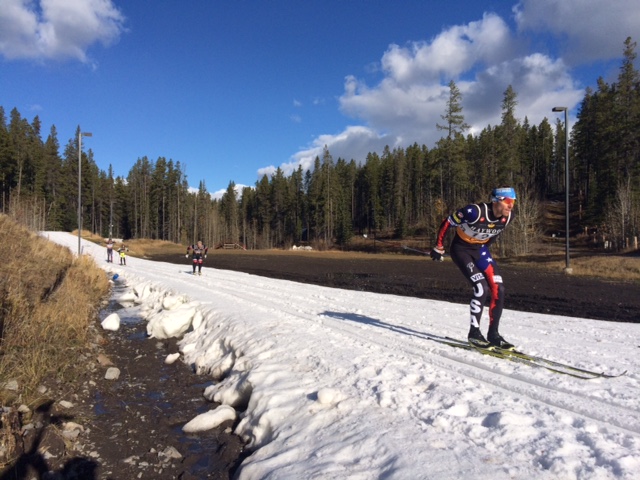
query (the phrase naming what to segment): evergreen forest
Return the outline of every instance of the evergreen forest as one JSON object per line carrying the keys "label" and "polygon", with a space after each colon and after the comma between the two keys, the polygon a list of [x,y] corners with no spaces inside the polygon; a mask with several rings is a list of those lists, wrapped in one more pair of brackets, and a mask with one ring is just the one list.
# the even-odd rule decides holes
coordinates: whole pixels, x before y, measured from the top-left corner
{"label": "evergreen forest", "polygon": [[[564,237],[565,173],[569,175],[571,237],[595,232],[617,251],[631,247],[640,229],[640,75],[634,67],[636,44],[630,37],[624,42],[623,57],[616,81],[609,84],[599,77],[596,89],[587,89],[578,109],[576,121],[566,136],[564,116],[549,109],[549,118],[536,125],[516,116],[518,94],[510,85],[502,96],[501,121],[472,136],[464,119],[463,98],[454,81],[449,82],[449,97],[437,128],[443,135],[432,148],[415,143],[411,146],[368,153],[363,162],[333,157],[327,147],[309,171],[300,167],[288,176],[280,169],[238,192],[233,181],[220,199],[214,199],[201,181],[197,192],[189,189],[183,163],[165,158],[138,158],[125,178],[98,169],[92,150],[81,151],[80,128],[62,148],[54,125],[44,141],[38,115],[30,123],[14,107],[9,113],[0,105],[0,210],[35,230],[75,230],[78,226],[78,197],[84,229],[105,237],[158,239],[187,244],[202,238],[210,247],[228,242],[251,248],[285,248],[306,243],[320,249],[347,246],[355,234],[391,238],[423,237],[429,246],[442,219],[457,207],[488,199],[489,192],[496,186],[512,186],[517,190],[516,220],[503,236],[501,253],[510,255],[528,253],[543,235]],[[569,170],[565,172],[566,137],[569,141]],[[83,180],[78,187],[79,162]]]}

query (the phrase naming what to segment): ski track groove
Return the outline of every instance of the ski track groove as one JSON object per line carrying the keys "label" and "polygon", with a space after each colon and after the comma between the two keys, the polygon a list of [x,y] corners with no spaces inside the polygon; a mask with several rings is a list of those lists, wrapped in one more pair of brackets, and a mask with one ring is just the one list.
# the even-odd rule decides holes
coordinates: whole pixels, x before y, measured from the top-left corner
{"label": "ski track groove", "polygon": [[[432,348],[423,348],[410,345],[406,342],[398,342],[394,337],[398,332],[381,331],[379,337],[386,341],[374,341],[377,347],[397,357],[398,350],[415,361],[428,363],[452,373],[473,380],[493,385],[508,393],[525,397],[536,402],[590,419],[608,426],[614,426],[626,433],[640,433],[640,411],[620,405],[613,405],[603,400],[565,388],[550,385],[532,377],[526,377],[516,372],[516,365],[510,366],[507,360],[483,358],[475,352],[462,352],[458,355],[448,353],[449,347],[424,339]],[[360,345],[366,340],[358,334],[360,330],[371,326],[357,324],[347,327],[344,321],[340,321],[314,311],[312,307],[317,306],[318,311],[338,311],[343,310],[342,304],[335,304],[331,299],[340,296],[337,289],[334,297],[316,294],[309,296],[295,298],[284,289],[256,290],[255,283],[248,289],[249,284],[242,285],[235,277],[231,288],[223,281],[216,287],[215,294],[223,294],[255,305],[259,310],[313,322],[331,331],[332,335],[347,336]],[[598,404],[606,404],[609,409],[615,408],[617,414],[605,415],[599,414]],[[589,400],[589,408],[580,407],[579,402],[572,402],[571,397]],[[575,379],[576,382],[609,381],[605,379],[585,380]],[[511,372],[496,371],[495,366],[503,370],[507,367]],[[389,296],[389,303],[394,303],[393,296]],[[468,367],[474,367],[473,374],[469,372]],[[291,309],[292,305],[305,306]],[[313,291],[317,288],[330,288],[313,286]],[[532,371],[535,367],[525,366]],[[425,355],[426,351],[434,354]],[[544,393],[538,390],[544,388]],[[555,376],[560,374],[548,373]]]}

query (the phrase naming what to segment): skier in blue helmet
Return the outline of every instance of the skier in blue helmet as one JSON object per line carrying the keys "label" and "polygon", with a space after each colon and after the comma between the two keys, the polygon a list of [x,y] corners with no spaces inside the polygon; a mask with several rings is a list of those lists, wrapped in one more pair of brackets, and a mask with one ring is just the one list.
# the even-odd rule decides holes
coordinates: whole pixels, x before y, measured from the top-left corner
{"label": "skier in blue helmet", "polygon": [[[456,233],[450,245],[450,256],[473,288],[473,296],[470,303],[470,328],[467,339],[472,345],[482,348],[498,347],[504,349],[513,349],[514,345],[506,341],[499,333],[499,324],[504,306],[505,289],[498,267],[489,250],[490,246],[512,220],[514,215],[512,211],[517,197],[513,187],[500,187],[491,191],[490,202],[471,204],[457,210],[443,220],[437,234],[436,245],[431,251],[432,260],[441,261],[445,252],[444,239],[450,227],[454,228]],[[480,329],[480,322],[485,305],[489,299],[489,325],[486,339]]]}

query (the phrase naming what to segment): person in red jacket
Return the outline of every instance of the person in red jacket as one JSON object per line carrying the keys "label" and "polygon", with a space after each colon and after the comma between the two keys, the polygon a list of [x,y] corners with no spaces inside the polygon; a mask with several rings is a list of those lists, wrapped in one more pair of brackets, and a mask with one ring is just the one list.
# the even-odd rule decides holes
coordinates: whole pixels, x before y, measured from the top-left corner
{"label": "person in red jacket", "polygon": [[198,241],[197,244],[193,245],[187,247],[187,253],[185,257],[188,258],[191,250],[193,253],[192,257],[193,259],[193,274],[196,275],[196,269],[198,270],[197,274],[202,275],[201,269],[202,271],[203,259],[207,257],[208,247],[204,245],[202,241]]}
{"label": "person in red jacket", "polygon": [[[513,349],[514,345],[506,341],[499,333],[499,324],[503,309],[505,289],[498,267],[489,250],[490,246],[504,230],[514,217],[512,212],[516,199],[515,190],[510,187],[495,188],[491,194],[491,202],[471,204],[459,209],[444,219],[438,231],[436,243],[430,254],[433,260],[441,261],[444,254],[444,239],[450,227],[454,228],[456,234],[450,245],[450,254],[453,261],[458,267],[473,288],[473,296],[470,303],[470,318],[471,324],[468,336],[469,343],[482,348],[497,347],[504,349]],[[480,322],[485,304],[489,298],[489,326],[486,340],[480,329]]]}
{"label": "person in red jacket", "polygon": [[113,250],[115,243],[110,237],[107,241],[106,245],[107,251],[107,262],[109,263],[113,263]]}

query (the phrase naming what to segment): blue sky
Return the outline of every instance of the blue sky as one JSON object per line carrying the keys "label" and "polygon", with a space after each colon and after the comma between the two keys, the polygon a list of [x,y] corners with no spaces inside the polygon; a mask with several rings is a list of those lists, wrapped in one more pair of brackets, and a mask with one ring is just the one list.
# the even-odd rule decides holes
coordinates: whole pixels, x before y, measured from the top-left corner
{"label": "blue sky", "polygon": [[45,141],[54,123],[62,151],[78,127],[94,135],[82,141],[103,171],[112,164],[116,175],[126,176],[135,162],[144,155],[154,162],[159,156],[181,162],[193,188],[202,180],[211,194],[226,189],[230,181],[249,186],[279,166],[288,174],[300,165],[307,169],[326,144],[333,157],[363,161],[368,152],[382,152],[384,146],[405,147],[416,142],[431,148],[442,134],[435,128],[445,110],[450,79],[461,89],[463,112],[474,133],[499,122],[504,91],[511,83],[518,95],[517,118],[538,124],[545,116],[554,122],[553,106],[569,106],[573,115],[588,86],[594,86],[599,75],[611,82],[617,78],[626,37],[640,37],[640,3],[636,0],[534,0],[510,1],[345,0],[263,1],[87,0],[0,0],[0,102],[7,116],[14,107],[30,122],[37,114],[43,123],[42,136]]}

